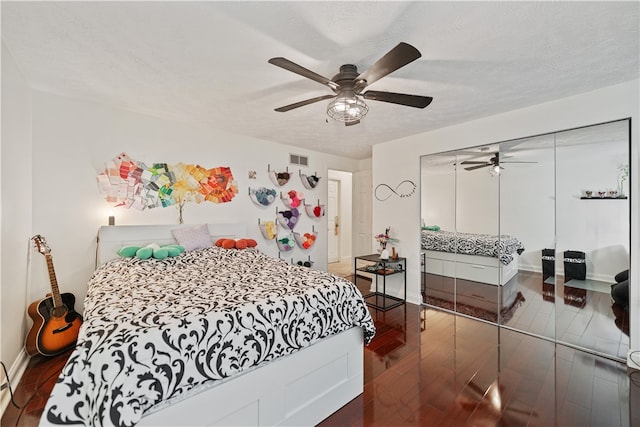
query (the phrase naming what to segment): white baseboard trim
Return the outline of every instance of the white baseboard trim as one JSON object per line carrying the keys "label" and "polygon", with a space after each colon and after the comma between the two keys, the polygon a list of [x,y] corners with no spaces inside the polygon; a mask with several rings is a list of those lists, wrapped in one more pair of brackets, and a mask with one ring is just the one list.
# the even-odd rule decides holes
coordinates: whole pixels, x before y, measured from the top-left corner
{"label": "white baseboard trim", "polygon": [[[590,280],[605,282],[613,284],[615,281],[612,276],[604,275],[596,275],[587,273],[586,278]],[[517,269],[521,270],[536,273],[542,273],[541,268],[534,266],[520,264]],[[561,275],[564,273],[561,271],[556,271],[556,275]]]}
{"label": "white baseboard trim", "polygon": [[[23,348],[10,368],[8,373],[11,380],[11,386],[14,392],[28,364],[29,358]],[[0,392],[0,418],[2,415],[10,403],[10,393],[8,387]],[[1,376],[4,378],[4,371]]]}

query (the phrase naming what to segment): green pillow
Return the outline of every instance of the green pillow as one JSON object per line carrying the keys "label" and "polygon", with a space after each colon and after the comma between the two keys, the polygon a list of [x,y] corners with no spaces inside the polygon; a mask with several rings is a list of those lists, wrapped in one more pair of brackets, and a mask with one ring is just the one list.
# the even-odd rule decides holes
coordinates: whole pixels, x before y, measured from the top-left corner
{"label": "green pillow", "polygon": [[148,259],[152,256],[154,251],[152,247],[147,246],[142,248],[141,248],[136,252],[136,256],[140,259]]}
{"label": "green pillow", "polygon": [[184,247],[179,245],[165,245],[161,247],[156,244],[151,244],[144,247],[138,246],[124,246],[116,252],[120,256],[129,258],[133,257],[137,257],[140,259],[150,259],[148,258],[163,259],[169,257],[174,257],[179,255],[186,250]]}
{"label": "green pillow", "polygon": [[162,249],[166,249],[169,257],[174,257],[179,255],[183,252],[184,252],[185,248],[179,245],[166,245],[160,248]]}
{"label": "green pillow", "polygon": [[133,257],[135,256],[137,251],[142,247],[138,246],[125,246],[120,249],[117,252],[118,255],[124,257]]}

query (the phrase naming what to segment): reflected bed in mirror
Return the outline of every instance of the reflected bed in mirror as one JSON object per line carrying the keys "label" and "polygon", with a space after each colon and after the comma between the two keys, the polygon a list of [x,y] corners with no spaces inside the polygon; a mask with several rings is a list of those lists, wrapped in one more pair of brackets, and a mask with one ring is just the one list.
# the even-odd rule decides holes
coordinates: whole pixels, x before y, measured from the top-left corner
{"label": "reflected bed in mirror", "polygon": [[[514,257],[515,263],[502,263],[493,257],[493,264],[483,264],[486,253],[479,257],[473,253],[463,256],[460,249],[444,253],[441,248],[423,247],[423,302],[525,332],[622,360],[624,360],[629,343],[628,310],[612,304],[611,285],[615,283],[614,275],[630,267],[630,201],[629,194],[630,124],[628,119],[421,157],[421,224],[437,224],[441,229],[460,236],[461,233],[514,236],[527,249]],[[543,272],[543,250],[562,256],[565,251],[583,252],[584,277],[565,281],[566,268],[563,258],[553,266],[551,272]],[[615,194],[617,196],[600,202],[584,201],[587,194]],[[478,259],[462,258],[475,255]]]}
{"label": "reflected bed in mirror", "polygon": [[[443,230],[427,229],[432,227],[426,227],[421,230],[421,238],[423,274],[423,283],[429,282],[431,286],[423,287],[423,299],[427,303],[497,323],[499,314],[503,320],[511,317],[514,311],[524,300],[522,294],[518,292],[517,283],[511,280],[518,272],[518,257],[524,250],[524,245],[517,238],[510,236],[451,232]],[[455,299],[452,284],[452,278],[456,278],[455,287]]]}

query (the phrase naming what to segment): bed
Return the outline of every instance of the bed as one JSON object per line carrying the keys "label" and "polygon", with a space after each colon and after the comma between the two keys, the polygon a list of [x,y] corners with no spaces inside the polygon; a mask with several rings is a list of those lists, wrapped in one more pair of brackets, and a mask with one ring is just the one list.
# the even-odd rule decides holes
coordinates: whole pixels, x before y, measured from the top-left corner
{"label": "bed", "polygon": [[[270,257],[256,249],[230,250],[214,247],[186,252],[176,257],[161,260],[113,259],[116,250],[125,245],[151,243],[166,244],[174,242],[171,231],[179,226],[103,226],[99,232],[97,268],[90,280],[85,304],[84,321],[77,344],[52,392],[41,419],[41,425],[74,424],[98,425],[315,425],[361,393],[363,389],[363,346],[373,338],[375,329],[364,300],[353,284],[342,278]],[[209,224],[210,238],[245,236],[242,226]]]}
{"label": "bed", "polygon": [[504,319],[512,315],[514,310],[525,300],[516,283],[511,280],[518,272],[518,257],[524,250],[524,246],[517,238],[506,235],[490,235],[428,230],[422,229],[421,234],[422,260],[424,277],[423,298],[426,303],[445,308],[453,307],[454,301],[456,310],[491,321],[497,321],[499,315]]}
{"label": "bed", "polygon": [[465,279],[471,281],[495,285],[505,285],[518,272],[518,257],[524,250],[524,246],[517,238],[506,235],[497,235],[477,234],[443,231],[421,230],[421,245],[423,253],[424,271],[428,273]]}

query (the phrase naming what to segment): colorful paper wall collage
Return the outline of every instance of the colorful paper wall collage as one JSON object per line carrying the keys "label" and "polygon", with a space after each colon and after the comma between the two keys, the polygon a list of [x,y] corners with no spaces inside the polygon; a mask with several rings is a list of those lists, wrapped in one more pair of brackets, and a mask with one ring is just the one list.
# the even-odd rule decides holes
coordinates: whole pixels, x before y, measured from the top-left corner
{"label": "colorful paper wall collage", "polygon": [[186,202],[200,203],[204,201],[216,203],[225,203],[231,201],[238,192],[230,167],[218,167],[210,169],[197,165],[179,163],[171,165],[166,163],[155,163],[151,166],[131,159],[126,153],[122,153],[106,164],[106,168],[96,177],[102,195],[106,201],[114,205],[141,210],[159,207],[166,207]]}

